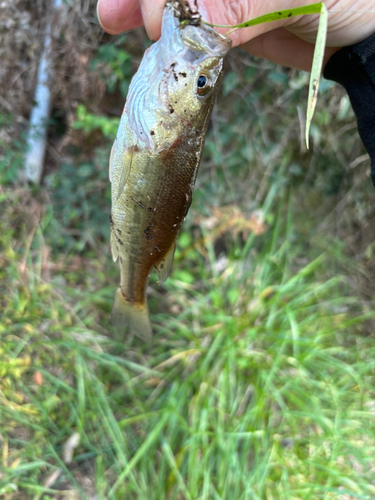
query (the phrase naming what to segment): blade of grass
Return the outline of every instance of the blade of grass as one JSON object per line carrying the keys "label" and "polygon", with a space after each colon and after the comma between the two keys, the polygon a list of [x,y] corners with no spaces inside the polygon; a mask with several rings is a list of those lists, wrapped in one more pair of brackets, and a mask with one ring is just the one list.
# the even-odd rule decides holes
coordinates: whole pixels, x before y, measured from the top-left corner
{"label": "blade of grass", "polygon": [[141,458],[145,455],[148,450],[160,436],[160,433],[170,416],[167,412],[162,418],[160,422],[156,425],[142,445],[135,454],[126,467],[120,475],[111,489],[108,494],[108,496],[113,496],[116,491],[124,481],[134,468]]}
{"label": "blade of grass", "polygon": [[77,421],[78,423],[78,430],[79,434],[82,434],[85,422],[85,389],[84,372],[84,368],[87,372],[87,367],[84,367],[83,366],[83,362],[79,352],[77,353],[76,362],[76,373],[77,393],[78,405],[77,409],[78,417]]}
{"label": "blade of grass", "polygon": [[234,29],[251,27],[259,24],[281,20],[296,16],[314,14],[320,14],[322,7],[322,2],[312,4],[295,8],[282,10],[263,15],[253,19],[237,25],[232,26],[228,25],[224,25],[212,24],[202,20],[202,23],[206,24],[212,27],[217,27]]}
{"label": "blade of grass", "polygon": [[170,446],[167,441],[163,440],[162,449],[167,460],[177,480],[179,487],[179,489],[186,500],[192,500],[192,499],[187,489],[183,478],[176,463],[176,461]]}
{"label": "blade of grass", "polygon": [[322,1],[314,4],[273,12],[233,26],[225,25],[212,24],[202,20],[203,23],[212,27],[231,28],[227,35],[240,28],[246,28],[269,22],[286,19],[297,16],[315,14],[320,14],[317,36],[314,52],[309,88],[305,134],[306,146],[308,150],[309,146],[309,132],[312,119],[316,105],[319,86],[319,82],[321,74],[325,48],[328,23],[328,11]]}
{"label": "blade of grass", "polygon": [[321,3],[321,7],[319,23],[316,42],[314,51],[313,60],[310,78],[308,99],[306,121],[305,137],[307,150],[309,147],[309,133],[312,119],[316,105],[319,87],[319,83],[321,75],[326,42],[328,23],[328,12],[323,2]]}

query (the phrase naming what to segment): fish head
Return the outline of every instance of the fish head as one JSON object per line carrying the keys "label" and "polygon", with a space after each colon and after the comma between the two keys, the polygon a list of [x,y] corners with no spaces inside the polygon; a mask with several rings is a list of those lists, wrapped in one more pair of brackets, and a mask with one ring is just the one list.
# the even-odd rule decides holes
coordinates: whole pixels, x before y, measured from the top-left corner
{"label": "fish head", "polygon": [[178,11],[172,3],[167,3],[164,9],[161,38],[152,46],[145,55],[138,71],[131,83],[125,109],[129,125],[134,135],[137,148],[152,153],[156,153],[170,147],[191,129],[199,129],[201,124],[206,122],[212,108],[220,83],[223,70],[223,61],[231,46],[231,40],[220,34],[210,27],[201,23],[181,23]]}

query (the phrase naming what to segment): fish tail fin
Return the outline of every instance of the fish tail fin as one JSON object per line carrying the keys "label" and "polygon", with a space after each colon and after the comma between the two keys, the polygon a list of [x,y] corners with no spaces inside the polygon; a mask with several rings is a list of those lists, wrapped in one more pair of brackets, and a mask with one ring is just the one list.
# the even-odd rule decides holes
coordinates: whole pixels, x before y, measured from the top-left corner
{"label": "fish tail fin", "polygon": [[111,320],[114,325],[118,328],[122,328],[125,326],[129,326],[131,330],[136,336],[149,343],[152,343],[152,329],[149,317],[147,303],[139,304],[135,304],[126,300],[121,291],[120,286],[116,292],[112,311]]}

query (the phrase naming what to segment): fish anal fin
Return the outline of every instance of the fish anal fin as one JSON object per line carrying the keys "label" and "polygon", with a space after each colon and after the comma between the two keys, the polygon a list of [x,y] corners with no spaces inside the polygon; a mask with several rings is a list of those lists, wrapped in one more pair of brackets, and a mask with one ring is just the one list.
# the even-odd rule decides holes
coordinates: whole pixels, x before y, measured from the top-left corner
{"label": "fish anal fin", "polygon": [[166,281],[171,271],[173,263],[175,250],[176,246],[174,242],[171,247],[166,254],[163,259],[159,262],[157,264],[155,267],[158,275],[159,280],[159,284],[161,284]]}
{"label": "fish anal fin", "polygon": [[133,333],[142,340],[150,344],[152,343],[152,329],[149,317],[148,308],[146,302],[139,304],[127,301],[121,291],[121,288],[118,288],[115,295],[111,318],[112,323],[119,329],[121,329],[128,326]]}

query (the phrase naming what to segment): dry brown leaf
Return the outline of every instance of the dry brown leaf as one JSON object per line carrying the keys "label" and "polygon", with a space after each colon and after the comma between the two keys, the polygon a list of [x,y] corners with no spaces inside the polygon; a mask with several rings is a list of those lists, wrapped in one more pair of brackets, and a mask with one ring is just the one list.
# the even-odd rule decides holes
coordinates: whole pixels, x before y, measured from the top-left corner
{"label": "dry brown leaf", "polygon": [[75,431],[68,439],[65,443],[63,447],[63,459],[66,464],[70,464],[72,462],[75,448],[79,445],[80,439],[80,434],[76,432]]}
{"label": "dry brown leaf", "polygon": [[42,375],[40,371],[36,371],[33,376],[34,381],[38,386],[42,386],[43,384],[43,379]]}

